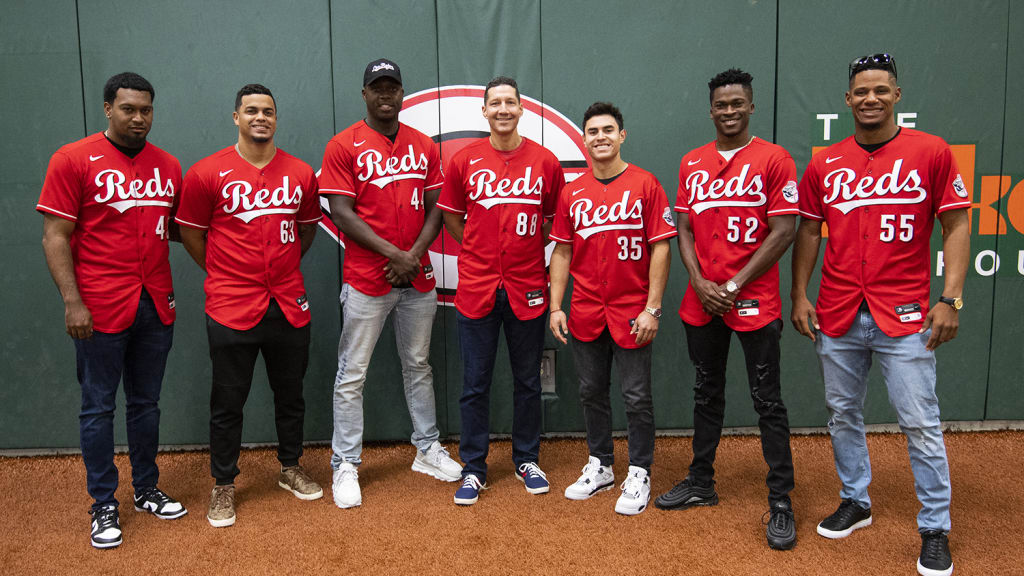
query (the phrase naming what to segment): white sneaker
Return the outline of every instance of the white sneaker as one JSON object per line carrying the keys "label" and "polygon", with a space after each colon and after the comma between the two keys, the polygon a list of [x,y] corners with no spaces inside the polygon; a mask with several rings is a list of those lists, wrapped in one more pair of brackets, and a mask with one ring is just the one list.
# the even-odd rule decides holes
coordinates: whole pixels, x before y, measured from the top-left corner
{"label": "white sneaker", "polygon": [[335,504],[340,508],[349,508],[361,505],[361,493],[358,481],[358,472],[356,466],[348,462],[343,462],[338,469],[333,472],[332,488]]}
{"label": "white sneaker", "polygon": [[582,470],[582,474],[576,482],[565,489],[564,494],[567,499],[574,500],[585,500],[601,491],[610,490],[615,484],[613,469],[602,466],[598,458],[590,456],[587,464]]}
{"label": "white sneaker", "polygon": [[455,482],[461,480],[462,465],[450,457],[449,453],[439,442],[434,441],[425,453],[417,449],[415,458],[411,468],[414,471],[426,474],[446,482]]}
{"label": "white sneaker", "polygon": [[627,515],[635,515],[641,513],[647,506],[650,495],[650,479],[646,469],[630,465],[626,480],[622,484],[622,493],[616,502],[615,511],[620,514]]}

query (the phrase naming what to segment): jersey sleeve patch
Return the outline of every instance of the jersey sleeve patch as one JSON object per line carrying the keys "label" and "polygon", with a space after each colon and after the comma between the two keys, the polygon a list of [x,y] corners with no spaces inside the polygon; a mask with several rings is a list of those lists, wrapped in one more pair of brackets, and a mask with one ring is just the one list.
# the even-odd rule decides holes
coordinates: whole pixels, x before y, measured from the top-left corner
{"label": "jersey sleeve patch", "polygon": [[797,204],[799,200],[797,182],[791,180],[787,182],[782,191],[784,199],[793,204]]}
{"label": "jersey sleeve patch", "polygon": [[662,217],[665,222],[670,226],[675,227],[676,225],[675,218],[671,208],[666,207],[663,212]]}

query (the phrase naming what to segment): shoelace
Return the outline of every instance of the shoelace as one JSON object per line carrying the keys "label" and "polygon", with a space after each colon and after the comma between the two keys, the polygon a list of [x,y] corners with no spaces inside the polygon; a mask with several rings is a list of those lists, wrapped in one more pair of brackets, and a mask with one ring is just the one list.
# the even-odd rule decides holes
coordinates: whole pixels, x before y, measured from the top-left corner
{"label": "shoelace", "polygon": [[340,469],[341,474],[339,478],[340,481],[343,481],[349,478],[356,480],[358,479],[358,471],[355,467],[351,467],[353,468]]}
{"label": "shoelace", "polygon": [[301,466],[295,466],[290,468],[286,469],[286,471],[291,471],[294,476],[294,481],[301,484],[309,484],[313,482],[311,478]]}
{"label": "shoelace", "polygon": [[[792,510],[777,510],[773,508],[764,513],[762,517],[762,524],[772,524],[774,529],[782,531],[785,527],[786,520],[788,516],[790,522],[794,522],[794,516]],[[765,522],[765,516],[768,516],[768,520]]]}
{"label": "shoelace", "polygon": [[639,496],[641,490],[644,484],[644,477],[639,475],[631,474],[623,482],[620,487],[623,492],[635,498]]}
{"label": "shoelace", "polygon": [[116,517],[117,519],[117,512],[115,508],[112,507],[108,508],[103,508],[95,512],[93,518],[97,525],[96,532],[102,532],[109,528],[113,528],[117,526]]}
{"label": "shoelace", "polygon": [[577,480],[577,484],[585,485],[589,481],[595,480],[601,467],[600,464],[595,464],[589,461],[588,464],[583,467],[581,473],[581,477]]}
{"label": "shoelace", "polygon": [[841,520],[843,524],[847,524],[854,515],[858,513],[859,506],[851,499],[844,499],[839,509],[836,514]]}
{"label": "shoelace", "polygon": [[542,478],[546,480],[546,475],[539,467],[536,463],[531,462],[520,465],[519,470],[520,474],[524,476],[534,475]]}
{"label": "shoelace", "polygon": [[215,489],[214,494],[214,498],[213,509],[219,509],[228,508],[232,498],[228,495],[232,492],[229,488],[223,488],[221,489]]}
{"label": "shoelace", "polygon": [[446,458],[450,457],[450,455],[446,448],[439,446],[432,454],[433,464],[438,465]]}
{"label": "shoelace", "polygon": [[937,531],[928,531],[923,534],[924,545],[923,546],[922,557],[928,560],[938,560],[944,556],[942,537],[942,533]]}
{"label": "shoelace", "polygon": [[143,500],[151,501],[157,503],[158,507],[171,501],[170,497],[157,488],[152,487],[144,490],[140,495]]}
{"label": "shoelace", "polygon": [[475,475],[469,474],[464,477],[462,484],[462,488],[471,488],[478,491],[481,489],[482,485],[478,479]]}

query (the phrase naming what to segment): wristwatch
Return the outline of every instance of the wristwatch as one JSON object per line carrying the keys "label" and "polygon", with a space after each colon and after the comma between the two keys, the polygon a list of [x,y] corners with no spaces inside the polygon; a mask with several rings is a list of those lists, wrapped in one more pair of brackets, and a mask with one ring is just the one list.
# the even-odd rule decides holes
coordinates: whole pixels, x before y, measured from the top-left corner
{"label": "wristwatch", "polygon": [[737,284],[733,280],[730,280],[726,283],[725,287],[728,293],[731,294],[738,292],[739,288]]}
{"label": "wristwatch", "polygon": [[940,296],[939,299],[940,302],[947,304],[957,311],[961,310],[963,306],[963,301],[961,297],[950,298],[948,297]]}
{"label": "wristwatch", "polygon": [[662,309],[660,308],[645,307],[645,311],[655,318],[659,320],[662,315]]}

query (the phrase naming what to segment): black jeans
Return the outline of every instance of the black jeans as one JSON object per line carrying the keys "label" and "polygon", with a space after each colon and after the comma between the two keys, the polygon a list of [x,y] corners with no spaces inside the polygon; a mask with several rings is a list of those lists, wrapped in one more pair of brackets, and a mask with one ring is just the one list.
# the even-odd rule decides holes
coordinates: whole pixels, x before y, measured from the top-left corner
{"label": "black jeans", "polygon": [[652,344],[638,349],[623,348],[614,343],[607,328],[593,342],[584,342],[572,337],[574,365],[579,379],[579,392],[584,415],[589,453],[600,460],[603,466],[613,465],[612,419],[609,393],[612,362],[614,358],[621,387],[627,420],[629,460],[630,465],[645,468],[649,473],[653,460],[655,433],[651,387],[651,366]]}
{"label": "black jeans", "polygon": [[295,328],[288,322],[276,301],[271,299],[267,311],[258,325],[248,330],[236,330],[220,324],[207,316],[207,328],[213,371],[210,411],[211,474],[219,485],[231,484],[240,472],[237,465],[241,445],[243,421],[243,408],[250,390],[257,355],[262,352],[270,385],[274,395],[275,421],[278,440],[278,458],[283,467],[297,465],[302,452],[304,413],[303,378],[307,368],[311,326]]}
{"label": "black jeans", "polygon": [[[794,486],[794,478],[787,411],[782,401],[780,389],[779,343],[783,324],[780,318],[757,330],[736,333],[744,352],[751,395],[755,409],[759,416],[758,424],[761,435],[762,452],[769,469],[766,481],[771,502],[786,498]],[[695,368],[693,460],[690,467],[690,476],[699,483],[709,484],[714,476],[714,461],[722,430],[725,404],[725,384],[726,366],[732,331],[720,317],[716,317],[705,326],[695,326],[684,323],[689,354]]]}

